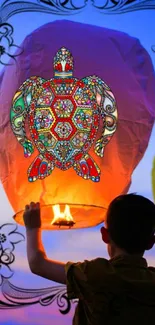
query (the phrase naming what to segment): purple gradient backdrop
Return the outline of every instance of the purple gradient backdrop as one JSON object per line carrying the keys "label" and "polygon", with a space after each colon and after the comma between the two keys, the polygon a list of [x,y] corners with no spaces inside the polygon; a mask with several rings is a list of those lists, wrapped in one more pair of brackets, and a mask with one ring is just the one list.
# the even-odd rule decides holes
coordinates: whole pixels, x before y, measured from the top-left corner
{"label": "purple gradient backdrop", "polygon": [[[55,232],[51,233],[43,232],[43,238],[47,251],[49,257],[65,261],[70,260],[82,260],[85,258],[91,259],[97,256],[107,256],[106,249],[101,240],[99,231],[99,227],[94,229],[78,231],[71,233],[59,233]],[[155,36],[153,32],[154,27],[155,11],[147,11],[135,12],[123,15],[107,16],[98,13],[91,8],[87,8],[84,12],[73,17],[67,17],[67,19],[83,22],[118,30],[126,32],[135,37],[139,38],[143,45],[149,52],[155,67],[155,56],[151,51],[151,46],[155,41]],[[31,325],[48,325],[52,324],[63,325],[68,325],[72,323],[71,319],[73,314],[73,310],[69,315],[63,316],[59,313],[57,305],[52,305],[46,308],[36,304],[36,306],[20,309],[13,311],[0,311],[0,324],[5,325],[20,325],[24,324]],[[24,241],[16,246],[16,259],[13,268],[15,273],[11,281],[15,285],[28,288],[40,288],[56,284],[31,274],[26,259],[26,246]],[[150,176],[152,160],[155,152],[154,146],[155,136],[155,130],[154,128],[147,151],[142,161],[136,169],[132,178],[133,179],[130,191],[136,191],[152,199],[151,184],[151,180]],[[41,14],[35,14],[25,13],[25,14],[14,16],[8,21],[15,27],[15,43],[20,44],[26,36],[33,30],[46,23],[56,19],[60,19],[60,17]],[[12,217],[13,211],[0,184],[1,221],[1,225],[5,222],[12,222]],[[155,251],[154,249],[147,254],[149,264],[155,266]],[[23,228],[19,226],[19,231],[24,232]]]}

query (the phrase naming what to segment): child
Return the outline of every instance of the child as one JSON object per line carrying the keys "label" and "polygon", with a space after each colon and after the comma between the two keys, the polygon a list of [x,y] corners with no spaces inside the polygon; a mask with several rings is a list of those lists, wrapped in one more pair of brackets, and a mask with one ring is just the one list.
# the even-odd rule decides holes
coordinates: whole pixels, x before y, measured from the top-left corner
{"label": "child", "polygon": [[132,194],[122,195],[113,200],[108,209],[106,219],[106,227],[101,228],[102,239],[107,245],[110,260],[99,258],[90,261],[86,260],[81,263],[74,263],[68,262],[67,264],[48,259],[44,250],[41,239],[41,230],[40,209],[39,204],[32,203],[25,207],[24,218],[27,236],[27,253],[29,265],[32,272],[43,277],[62,284],[67,284],[67,292],[69,299],[78,298],[79,300],[73,321],[74,325],[82,325],[123,324],[127,325],[144,324],[155,324],[155,268],[147,266],[147,262],[143,257],[145,250],[150,250],[155,242],[155,206],[153,202],[139,195]]}

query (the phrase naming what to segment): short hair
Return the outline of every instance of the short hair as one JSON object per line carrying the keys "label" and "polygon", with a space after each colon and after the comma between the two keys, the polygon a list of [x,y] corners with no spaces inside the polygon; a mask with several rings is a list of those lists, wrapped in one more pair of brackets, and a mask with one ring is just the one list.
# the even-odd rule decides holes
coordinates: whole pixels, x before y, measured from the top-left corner
{"label": "short hair", "polygon": [[152,236],[155,231],[155,204],[151,201],[143,196],[132,193],[133,194],[121,195],[119,196],[112,201],[108,209],[107,214],[107,226],[109,234],[111,239],[119,248],[124,249],[127,253],[131,254],[135,254],[144,253],[148,246]]}

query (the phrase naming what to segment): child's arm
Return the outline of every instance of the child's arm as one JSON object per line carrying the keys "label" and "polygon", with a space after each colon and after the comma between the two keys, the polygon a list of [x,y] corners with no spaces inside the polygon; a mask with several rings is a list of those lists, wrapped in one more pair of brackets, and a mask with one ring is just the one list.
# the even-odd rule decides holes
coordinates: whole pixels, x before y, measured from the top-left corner
{"label": "child's arm", "polygon": [[31,270],[31,272],[38,275],[48,279],[62,284],[66,284],[65,263],[57,262],[59,261],[49,260],[47,257],[43,246],[41,237],[40,220],[40,209],[39,204],[37,204],[31,203],[30,206],[27,206],[24,215],[24,220],[26,228],[27,246],[27,255],[29,266]]}
{"label": "child's arm", "polygon": [[29,265],[32,273],[56,282],[67,285],[67,293],[69,299],[90,299],[90,296],[93,295],[93,290],[92,285],[90,279],[96,276],[96,270],[100,270],[100,264],[103,265],[103,258],[101,264],[99,259],[92,261],[77,262],[75,263],[72,262],[64,263],[48,259],[45,252],[42,242],[41,235],[41,228],[40,207],[39,203],[36,204],[32,202],[30,205],[26,206],[25,211],[23,217],[26,228],[27,246],[27,256]]}

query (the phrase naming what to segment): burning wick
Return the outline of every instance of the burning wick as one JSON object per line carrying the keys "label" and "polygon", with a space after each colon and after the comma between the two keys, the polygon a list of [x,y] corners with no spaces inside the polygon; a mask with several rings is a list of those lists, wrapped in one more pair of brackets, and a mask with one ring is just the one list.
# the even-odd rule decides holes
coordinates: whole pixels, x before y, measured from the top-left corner
{"label": "burning wick", "polygon": [[68,205],[65,205],[65,209],[63,213],[62,211],[61,213],[59,204],[57,205],[55,205],[51,208],[53,208],[54,217],[52,222],[51,223],[52,225],[56,225],[60,227],[59,228],[62,226],[69,226],[70,229],[75,223],[71,214],[70,209]]}

